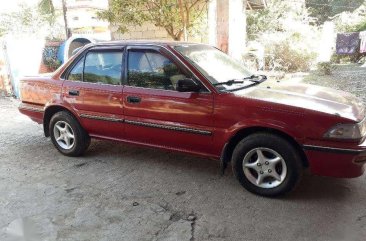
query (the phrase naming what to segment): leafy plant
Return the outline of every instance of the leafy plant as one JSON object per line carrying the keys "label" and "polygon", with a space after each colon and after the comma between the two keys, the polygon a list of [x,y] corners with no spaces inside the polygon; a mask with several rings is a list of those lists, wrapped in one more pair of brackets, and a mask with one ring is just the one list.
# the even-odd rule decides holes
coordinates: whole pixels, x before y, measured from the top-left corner
{"label": "leafy plant", "polygon": [[60,27],[57,23],[50,24],[48,17],[40,13],[38,8],[34,8],[34,6],[23,4],[18,7],[17,11],[10,12],[4,13],[0,15],[0,35],[10,34],[19,35],[26,35],[28,36],[33,35],[38,37],[41,36],[49,36],[51,39],[59,35],[60,31]]}
{"label": "leafy plant", "polygon": [[43,49],[43,51],[42,56],[44,65],[48,67],[49,69],[53,71],[57,69],[57,68],[61,66],[61,62],[57,59],[57,55],[58,47],[50,47],[48,46]]}
{"label": "leafy plant", "polygon": [[300,41],[296,41],[298,42],[293,41],[293,38],[286,39],[281,39],[276,41],[271,44],[265,44],[267,54],[266,63],[268,60],[268,56],[271,56],[272,62],[274,63],[273,70],[278,70],[288,72],[305,71],[309,71],[316,58],[316,53],[310,49],[306,49],[306,47],[302,46]]}
{"label": "leafy plant", "polygon": [[334,64],[333,66],[332,62],[319,62],[317,65],[318,71],[324,75],[331,75],[333,70],[335,69]]}
{"label": "leafy plant", "polygon": [[325,22],[326,21],[330,21],[336,16],[344,12],[351,12],[355,10],[361,6],[364,2],[364,0],[306,0],[306,7],[308,7],[311,14],[311,16],[315,18],[317,24],[321,24]]}
{"label": "leafy plant", "polygon": [[181,40],[185,31],[190,31],[194,30],[194,25],[198,23],[203,16],[205,12],[208,0],[166,0],[162,1],[158,0],[111,0],[110,3],[109,10],[101,11],[98,13],[98,17],[102,19],[107,20],[114,25],[118,27],[118,31],[123,33],[126,32],[135,25],[141,26],[145,23],[151,23],[158,27],[164,28],[169,35],[175,40]]}
{"label": "leafy plant", "polygon": [[366,0],[360,7],[353,11],[343,12],[339,14],[333,18],[333,22],[335,23],[336,27],[339,32],[354,32],[366,30]]}
{"label": "leafy plant", "polygon": [[247,24],[247,31],[249,40],[260,43],[265,48],[265,60],[267,69],[279,71],[308,71],[316,58],[316,52],[318,48],[317,44],[320,34],[318,27],[314,25],[314,20],[311,16],[303,3],[296,2],[289,0],[271,0],[267,9],[252,11],[248,11]]}

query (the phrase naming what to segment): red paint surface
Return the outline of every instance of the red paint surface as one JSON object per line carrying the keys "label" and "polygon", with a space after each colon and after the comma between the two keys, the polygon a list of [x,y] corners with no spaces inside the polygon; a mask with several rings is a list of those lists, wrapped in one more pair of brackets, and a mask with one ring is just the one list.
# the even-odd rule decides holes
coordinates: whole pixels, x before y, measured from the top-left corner
{"label": "red paint surface", "polygon": [[[51,106],[56,105],[61,106],[73,113],[90,135],[97,138],[116,140],[136,144],[167,149],[214,158],[220,158],[224,145],[237,133],[248,128],[263,128],[275,130],[289,136],[301,147],[305,145],[313,145],[366,151],[366,145],[355,142],[344,142],[324,139],[323,135],[330,128],[338,123],[356,123],[363,119],[365,114],[363,107],[356,98],[347,93],[324,88],[307,85],[292,85],[265,82],[255,87],[231,93],[220,93],[192,66],[181,56],[170,47],[170,43],[158,43],[165,51],[170,49],[174,62],[178,59],[186,65],[208,89],[209,93],[185,93],[173,91],[150,89],[127,86],[115,86],[63,80],[59,77],[66,67],[72,62],[73,58],[50,77],[39,77],[27,78],[21,82],[21,97],[24,104],[39,107],[46,111]],[[343,154],[320,151],[305,151],[312,173],[337,177],[355,177],[361,175],[364,170],[362,165],[352,163],[359,154]],[[213,135],[208,135],[133,125],[126,123],[80,118],[81,114],[98,116],[144,122],[162,125],[173,126],[210,131]],[[21,112],[42,124],[43,113],[20,109]],[[141,98],[141,102],[137,104],[128,103],[126,100],[129,95]],[[79,90],[80,96],[72,96],[68,94],[69,90]]]}

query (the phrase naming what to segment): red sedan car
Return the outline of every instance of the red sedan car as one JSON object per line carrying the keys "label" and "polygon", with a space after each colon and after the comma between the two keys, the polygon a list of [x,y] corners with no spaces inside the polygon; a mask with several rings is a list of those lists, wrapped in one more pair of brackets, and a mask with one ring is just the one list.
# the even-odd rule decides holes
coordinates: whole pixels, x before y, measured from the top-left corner
{"label": "red sedan car", "polygon": [[21,104],[18,109],[33,120],[43,125],[45,136],[50,136],[55,147],[64,155],[79,156],[87,150],[91,138],[106,139],[188,153],[221,160],[222,172],[230,161],[236,177],[247,190],[260,195],[271,196],[283,194],[293,189],[299,181],[305,168],[318,175],[348,178],[362,175],[366,158],[366,132],[365,109],[360,100],[348,93],[318,86],[267,81],[265,76],[254,75],[221,51],[208,45],[176,42],[134,42],[93,43],[86,46],[49,77],[30,77],[21,81]]}

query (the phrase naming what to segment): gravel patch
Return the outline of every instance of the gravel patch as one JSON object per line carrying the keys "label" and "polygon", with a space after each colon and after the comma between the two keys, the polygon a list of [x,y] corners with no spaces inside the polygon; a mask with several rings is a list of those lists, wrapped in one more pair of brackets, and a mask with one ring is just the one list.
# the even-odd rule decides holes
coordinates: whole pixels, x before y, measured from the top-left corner
{"label": "gravel patch", "polygon": [[213,240],[218,241],[231,240],[363,240],[366,236],[366,182],[365,175],[355,179],[339,179],[319,177],[306,174],[298,188],[288,196],[276,199],[265,198],[254,195],[244,190],[235,179],[229,167],[224,177],[219,175],[219,163],[216,161],[157,150],[132,146],[114,142],[92,140],[92,144],[85,156],[77,158],[66,157],[57,152],[48,138],[43,137],[42,126],[36,124],[16,110],[17,102],[9,99],[0,98],[0,240],[29,240],[46,241],[59,240],[99,240],[180,240]]}
{"label": "gravel patch", "polygon": [[364,103],[366,103],[366,67],[362,67],[361,65],[355,64],[348,65],[336,65],[334,70],[333,70],[331,75],[323,75],[316,71],[312,71],[309,75],[304,77],[303,81],[306,83],[314,84],[334,88],[340,90],[346,91],[352,93],[363,100]]}

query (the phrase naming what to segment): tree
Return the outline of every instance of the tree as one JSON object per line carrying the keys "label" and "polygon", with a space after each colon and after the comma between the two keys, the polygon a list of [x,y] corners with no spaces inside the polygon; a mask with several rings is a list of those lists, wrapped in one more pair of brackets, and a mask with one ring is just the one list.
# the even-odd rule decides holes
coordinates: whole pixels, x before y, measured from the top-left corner
{"label": "tree", "polygon": [[38,34],[44,30],[44,26],[48,26],[46,23],[44,18],[40,17],[38,10],[33,8],[32,6],[24,5],[19,5],[17,11],[4,13],[0,17],[0,29],[1,35],[10,34],[26,34],[30,35],[34,34]]}
{"label": "tree", "polygon": [[[55,23],[56,16],[55,13],[55,9],[53,4],[53,0],[40,0],[38,7],[41,14],[46,17],[46,19],[49,23],[51,25]],[[62,0],[62,8],[63,16],[65,31],[66,38],[69,38],[70,36],[70,32],[68,28],[67,13],[67,9],[66,0]]]}
{"label": "tree", "polygon": [[306,0],[306,7],[309,8],[312,17],[316,18],[317,22],[317,24],[321,24],[332,19],[337,15],[343,12],[351,12],[355,10],[361,6],[365,1],[366,0]]}
{"label": "tree", "polygon": [[128,31],[129,27],[136,25],[140,26],[146,23],[152,23],[157,27],[163,27],[169,35],[175,40],[181,40],[185,32],[188,32],[193,29],[194,25],[198,23],[200,19],[203,15],[206,9],[208,0],[133,0],[135,1],[127,0],[111,0],[110,3],[109,9],[98,13],[99,18],[109,21],[112,24],[118,26],[118,31],[123,33]]}
{"label": "tree", "polygon": [[291,33],[301,31],[305,28],[309,26],[314,20],[310,16],[308,11],[305,6],[305,3],[301,3],[300,1],[286,0],[272,0],[268,3],[268,7],[260,10],[248,11],[247,16],[247,32],[249,40],[255,39],[260,36],[264,33]]}
{"label": "tree", "polygon": [[39,12],[45,19],[49,24],[49,25],[53,25],[55,22],[56,18],[54,6],[52,0],[41,0],[38,4],[38,8]]}

